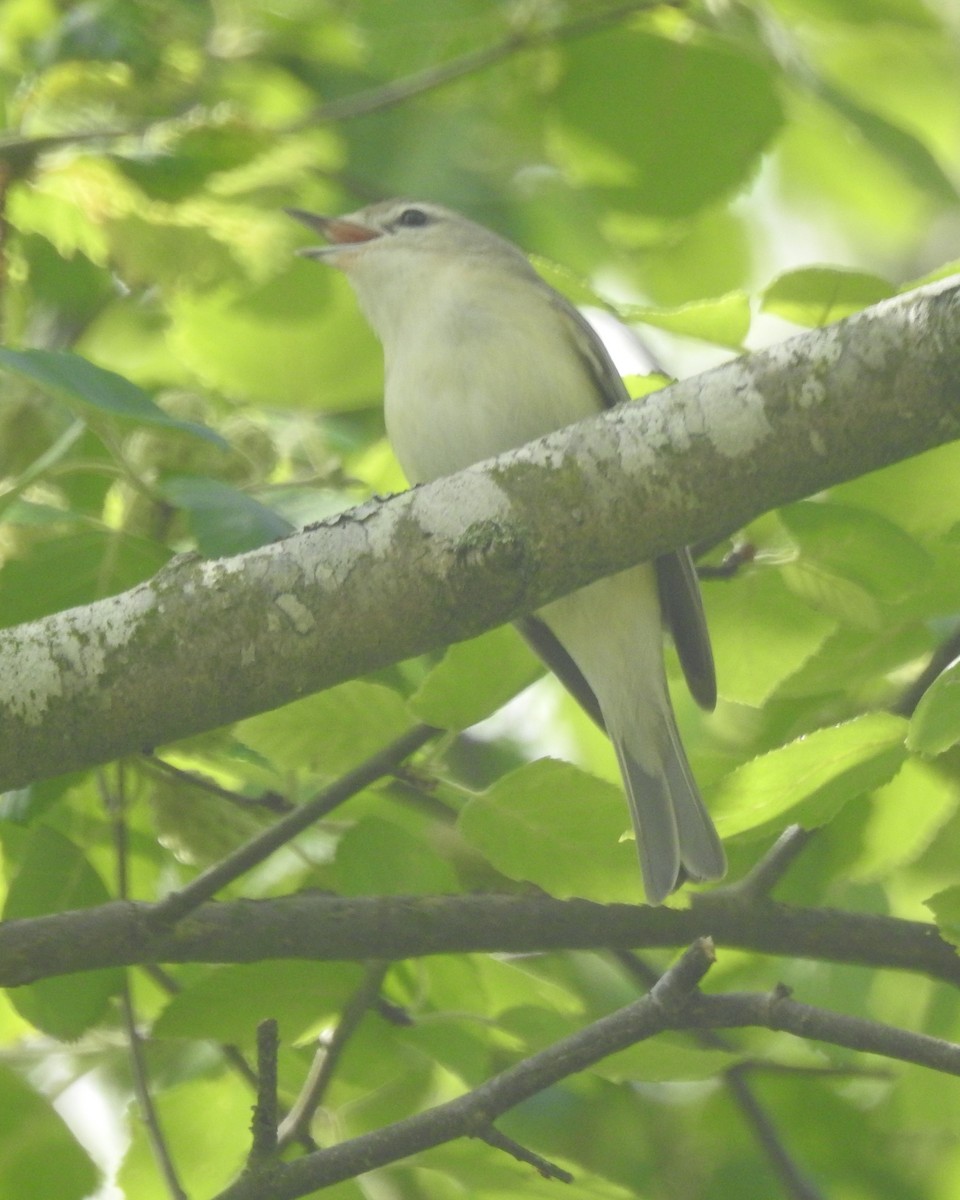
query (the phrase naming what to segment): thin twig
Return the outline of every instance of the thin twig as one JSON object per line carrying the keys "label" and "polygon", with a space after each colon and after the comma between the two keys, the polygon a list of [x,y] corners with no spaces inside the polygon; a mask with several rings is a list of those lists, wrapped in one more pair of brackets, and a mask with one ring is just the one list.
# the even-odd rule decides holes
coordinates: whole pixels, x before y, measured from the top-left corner
{"label": "thin twig", "polygon": [[525,1147],[491,1125],[473,1132],[473,1136],[494,1148],[501,1150],[523,1163],[532,1166],[544,1179],[551,1179],[566,1183],[572,1183],[575,1177],[569,1172]]}
{"label": "thin twig", "polygon": [[927,664],[916,679],[891,707],[890,711],[901,716],[911,716],[925,692],[946,667],[960,655],[960,626],[956,631],[935,650]]}
{"label": "thin twig", "polygon": [[462,1136],[477,1136],[496,1118],[537,1093],[615,1053],[667,1029],[764,1027],[894,1058],[960,1074],[960,1045],[793,1002],[783,987],[768,993],[701,995],[696,985],[714,958],[708,940],[696,942],[656,985],[660,1000],[650,994],[506,1070],[465,1095],[394,1124],[287,1163],[273,1163],[262,1175],[246,1174],[220,1193],[216,1200],[291,1200]]}
{"label": "thin twig", "polygon": [[734,1067],[723,1073],[725,1083],[763,1151],[769,1160],[790,1200],[824,1200],[824,1194],[802,1170],[788,1150],[776,1125],[747,1082],[740,1069]]}
{"label": "thin twig", "polygon": [[277,1150],[278,1101],[277,1096],[278,1070],[278,1022],[271,1018],[260,1022],[257,1027],[257,1094],[252,1123],[252,1142],[248,1162],[249,1168],[255,1170],[259,1165],[273,1157]]}
{"label": "thin twig", "polygon": [[141,757],[141,761],[148,769],[172,778],[224,800],[240,808],[257,811],[261,810],[277,813],[286,813],[293,809],[295,805],[278,793],[270,792],[254,797],[245,796],[233,790],[224,787],[203,775],[180,768],[157,756],[155,752],[145,752]]}
{"label": "thin twig", "polygon": [[[138,1027],[128,978],[126,972],[119,993],[122,1022],[126,1036],[134,1092],[142,1121],[156,1162],[173,1200],[188,1200],[182,1187],[154,1104],[142,1042]],[[97,773],[98,786],[110,819],[115,857],[118,894],[121,900],[126,900],[128,893],[128,839],[125,806],[125,771],[122,763],[116,768],[116,787],[111,787],[104,770]]]}
{"label": "thin twig", "polygon": [[766,853],[740,881],[721,889],[727,896],[752,901],[770,894],[814,835],[815,831],[793,824],[785,829]]}
{"label": "thin twig", "polygon": [[223,1191],[215,1200],[292,1200],[316,1190],[462,1136],[482,1136],[497,1117],[546,1088],[612,1054],[669,1027],[690,997],[684,989],[694,989],[714,960],[710,939],[700,939],[682,955],[660,980],[658,999],[650,994],[498,1074],[465,1095],[384,1128],[289,1162],[273,1162],[261,1173],[248,1172]]}
{"label": "thin twig", "polygon": [[500,42],[474,50],[406,77],[326,103],[277,131],[281,134],[296,133],[319,124],[336,123],[397,106],[413,98],[438,89],[496,64],[518,53],[586,36],[609,24],[615,24],[640,11],[662,7],[671,0],[635,0],[629,3],[551,28],[532,28],[513,31]]}
{"label": "thin twig", "polygon": [[326,788],[313,800],[299,807],[205,871],[180,890],[169,894],[153,909],[150,919],[152,924],[173,924],[211,898],[219,890],[257,865],[304,830],[358,792],[389,772],[398,764],[436,735],[436,730],[426,725],[417,725]]}
{"label": "thin twig", "polygon": [[158,1116],[149,1084],[149,1077],[143,1050],[143,1043],[138,1029],[128,982],[125,980],[120,991],[121,1010],[129,1051],[133,1085],[141,1118],[155,1159],[170,1194],[176,1200],[187,1200],[187,1195],[180,1183]]}
{"label": "thin twig", "polygon": [[344,1008],[342,1015],[328,1042],[318,1047],[302,1090],[280,1125],[277,1137],[278,1146],[282,1148],[309,1131],[309,1126],[314,1114],[322,1102],[339,1061],[348,1042],[369,1009],[375,1005],[390,964],[384,961],[369,963],[364,978]]}
{"label": "thin twig", "polygon": [[[766,1154],[783,1185],[786,1195],[792,1200],[823,1200],[823,1196],[802,1171],[794,1159],[771,1117],[757,1098],[745,1077],[746,1071],[755,1064],[740,1062],[723,1071],[724,1083],[751,1129],[760,1148]],[[661,977],[659,972],[631,951],[617,951],[614,957],[632,977],[648,988],[655,986]],[[708,1049],[736,1053],[736,1049],[729,1039],[722,1037],[714,1029],[698,1029],[690,1031],[700,1045]]]}
{"label": "thin twig", "polygon": [[[220,1042],[217,1047],[225,1060],[253,1091],[257,1091],[259,1084],[259,1073],[247,1060],[242,1050],[235,1044]],[[142,969],[151,976],[160,988],[171,995],[179,994],[182,990],[180,984],[167,971],[155,964],[145,964]],[[300,1145],[307,1153],[316,1149],[316,1143],[307,1134],[297,1139]],[[282,1118],[285,1114],[286,1110],[278,1102],[278,1112]]]}
{"label": "thin twig", "polygon": [[723,995],[699,996],[692,999],[675,1028],[732,1028],[759,1026],[793,1034],[806,1040],[817,1040],[922,1066],[951,1075],[960,1075],[960,1044],[898,1028],[864,1018],[854,1017],[803,1004],[792,999],[789,990],[781,985],[769,993],[734,993]]}

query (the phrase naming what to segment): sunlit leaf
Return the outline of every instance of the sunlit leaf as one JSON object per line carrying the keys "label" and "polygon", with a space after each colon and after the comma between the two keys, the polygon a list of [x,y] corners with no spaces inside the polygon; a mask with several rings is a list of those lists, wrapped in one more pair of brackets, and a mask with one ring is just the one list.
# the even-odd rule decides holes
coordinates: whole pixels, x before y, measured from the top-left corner
{"label": "sunlit leaf", "polygon": [[751,310],[748,296],[742,292],[733,292],[715,299],[691,302],[673,309],[633,306],[620,309],[624,319],[654,326],[669,332],[699,339],[740,350],[750,330]]}
{"label": "sunlit leaf", "polygon": [[505,875],[536,884],[551,894],[561,897],[576,895],[608,900],[640,901],[641,887],[634,841],[621,839],[630,823],[623,791],[566,763],[544,759],[507,774],[483,794],[471,800],[460,813],[458,827],[465,838]]}
{"label": "sunlit leaf", "polygon": [[829,821],[847,802],[891,780],[904,760],[906,723],[901,719],[882,712],[859,717],[840,725],[816,731],[738,767],[708,793],[708,803],[723,838],[744,834],[756,839],[796,822],[805,828],[815,828]]}
{"label": "sunlit leaf", "polygon": [[831,267],[806,267],[791,271],[777,277],[764,292],[761,306],[763,311],[804,326],[819,327],[839,320],[895,294],[895,288],[884,279],[867,273]]}
{"label": "sunlit leaf", "polygon": [[907,742],[911,749],[924,754],[939,755],[960,741],[960,659],[956,659],[944,669],[923,695],[911,719]]}
{"label": "sunlit leaf", "polygon": [[707,589],[709,620],[714,645],[719,691],[724,698],[752,705],[762,704],[780,684],[806,663],[819,649],[835,628],[834,619],[810,608],[786,588],[778,572],[768,569],[748,570],[733,580],[709,585]]}
{"label": "sunlit leaf", "polygon": [[543,673],[543,666],[512,627],[502,627],[479,637],[449,647],[441,660],[427,675],[410,701],[412,708],[424,722],[446,729],[465,729],[490,715]]}

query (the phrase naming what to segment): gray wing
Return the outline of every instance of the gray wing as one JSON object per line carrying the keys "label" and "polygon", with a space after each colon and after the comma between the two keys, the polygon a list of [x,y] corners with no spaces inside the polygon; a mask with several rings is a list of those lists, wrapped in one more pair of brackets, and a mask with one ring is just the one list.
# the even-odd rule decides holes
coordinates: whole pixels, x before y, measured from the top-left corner
{"label": "gray wing", "polygon": [[[659,596],[664,621],[671,633],[689,689],[697,703],[709,711],[715,707],[717,698],[715,667],[695,568],[689,551],[685,549],[655,559]],[[596,394],[603,408],[610,408],[630,397],[600,338],[582,315],[558,293],[551,289],[556,307],[574,324],[580,336],[575,339],[585,368],[595,385]],[[557,671],[558,675],[575,696],[583,702],[577,690]],[[582,688],[590,689],[581,675]],[[593,717],[593,711],[584,704]]]}
{"label": "gray wing", "polygon": [[690,692],[698,704],[711,712],[717,705],[717,686],[714,662],[697,575],[689,549],[685,549],[658,557],[655,562],[660,603],[664,620],[670,630]]}
{"label": "gray wing", "polygon": [[572,658],[546,624],[534,615],[515,621],[515,627],[528,644],[571,694],[596,724],[605,731],[605,723],[595,694]]}

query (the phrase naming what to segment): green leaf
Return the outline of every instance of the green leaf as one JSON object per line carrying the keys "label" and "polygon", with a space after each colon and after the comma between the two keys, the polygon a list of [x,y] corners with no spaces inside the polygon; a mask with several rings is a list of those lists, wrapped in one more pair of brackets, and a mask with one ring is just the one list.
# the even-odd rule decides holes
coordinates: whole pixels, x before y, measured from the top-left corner
{"label": "green leaf", "polygon": [[592,1069],[601,1077],[617,1083],[624,1082],[644,1083],[701,1080],[713,1078],[742,1061],[746,1055],[742,1052],[703,1047],[662,1033],[654,1039],[648,1039],[604,1059]]}
{"label": "green leaf", "polygon": [[957,793],[949,779],[923,762],[914,758],[906,760],[897,775],[887,784],[873,791],[863,831],[861,853],[848,868],[851,878],[885,881],[921,856],[957,809]]}
{"label": "green leaf", "polygon": [[272,138],[267,132],[234,122],[229,124],[189,128],[171,145],[162,151],[141,151],[137,156],[114,154],[110,160],[149,197],[175,203],[195,193],[207,183],[211,175],[245,164],[271,146]]}
{"label": "green leaf", "polygon": [[361,820],[344,834],[337,848],[334,872],[336,890],[346,895],[407,894],[435,894],[452,893],[458,891],[458,880],[455,872],[436,847],[389,821],[379,816]]}
{"label": "green leaf", "polygon": [[927,899],[925,903],[934,915],[935,921],[942,936],[956,946],[960,947],[960,885],[954,885],[939,892]]}
{"label": "green leaf", "polygon": [[877,275],[841,268],[815,266],[797,269],[781,274],[767,288],[763,294],[761,310],[799,325],[810,327],[819,327],[842,319],[895,294],[894,286]]}
{"label": "green leaf", "polygon": [[201,553],[208,557],[218,557],[241,553],[282,538],[293,532],[295,527],[286,519],[247,494],[222,481],[196,476],[168,476],[158,488],[174,505],[187,511],[191,530]]}
{"label": "green leaf", "polygon": [[782,569],[786,584],[815,606],[849,623],[877,627],[882,623],[878,604],[898,604],[917,592],[931,575],[933,563],[925,550],[898,526],[875,513],[841,504],[817,501],[796,503],[779,510],[779,518],[799,548],[800,556]]}
{"label": "green leaf", "polygon": [[[221,1078],[191,1080],[189,1084],[164,1090],[154,1100],[166,1146],[174,1163],[185,1195],[196,1197],[217,1195],[242,1168],[244,1157],[249,1150],[250,1095],[246,1087]],[[156,1155],[143,1121],[132,1122],[130,1145],[127,1149],[116,1182],[122,1196],[139,1200],[169,1200],[170,1190],[162,1182],[157,1170]]]}
{"label": "green leaf", "polygon": [[837,626],[833,619],[815,611],[789,591],[777,571],[759,568],[750,569],[733,579],[709,584],[705,589],[709,624],[713,641],[720,693],[726,699],[754,706],[762,705],[780,685],[814,656]]}
{"label": "green leaf", "polygon": [[227,966],[210,969],[198,979],[186,985],[167,1005],[153,1027],[153,1037],[210,1039],[250,1047],[254,1046],[258,1022],[271,1017],[279,1020],[281,1040],[287,1044],[300,1040],[307,1031],[335,1016],[353,994],[362,979],[362,966],[346,963],[318,963],[280,960]]}
{"label": "green leaf", "polygon": [[486,718],[543,674],[542,664],[511,626],[505,626],[473,639],[449,647],[441,660],[425,677],[410,702],[412,709],[425,722],[442,729],[463,730]]}
{"label": "green leaf", "polygon": [[509,773],[463,808],[457,822],[461,833],[499,871],[511,878],[530,882],[557,897],[582,896],[607,901],[640,902],[642,894],[634,840],[622,838],[630,822],[622,789],[596,778],[570,764],[545,758]]}
{"label": "green leaf", "polygon": [[911,749],[921,754],[938,755],[960,742],[960,657],[948,665],[923,695],[911,719],[906,743]]}
{"label": "green leaf", "polygon": [[100,414],[131,421],[143,425],[153,425],[188,433],[227,449],[227,444],[221,436],[207,427],[194,422],[179,420],[169,415],[153,401],[148,394],[123,377],[99,367],[80,356],[65,352],[36,350],[17,351],[0,347],[0,366],[35,384],[68,404],[94,410]]}
{"label": "green leaf", "polygon": [[618,310],[623,320],[644,323],[677,334],[695,338],[737,350],[741,349],[750,329],[751,317],[750,299],[745,292],[735,291],[713,299],[693,301],[671,309],[646,306],[619,306]]}
{"label": "green leaf", "polygon": [[[107,902],[111,898],[100,877],[77,847],[60,833],[41,824],[22,837],[13,829],[0,830],[5,850],[14,852],[19,865],[4,906],[3,920],[11,920],[40,916],[72,909],[91,907]],[[118,969],[105,969],[45,979],[14,990],[10,995],[17,1010],[41,1031],[61,1039],[73,1040],[102,1019],[107,1010],[109,1000],[123,983],[123,972]]]}
{"label": "green leaf", "polygon": [[170,558],[170,552],[161,545],[117,531],[101,530],[84,530],[35,543],[25,558],[9,560],[0,570],[0,626],[14,625],[122,592],[156,573]]}
{"label": "green leaf", "polygon": [[381,356],[373,335],[358,311],[348,283],[323,264],[290,258],[292,263],[281,273],[259,287],[233,285],[198,294],[181,292],[172,299],[170,345],[206,385],[250,401],[321,409],[335,412],[367,407],[381,394]]}
{"label": "green leaf", "polygon": [[723,838],[746,835],[751,839],[765,837],[795,822],[810,830],[826,823],[850,800],[889,781],[897,773],[906,755],[904,740],[906,721],[890,714],[874,713],[806,735],[782,747],[754,759],[728,774],[708,795],[708,804]]}
{"label": "green leaf", "polygon": [[82,1200],[92,1194],[100,1182],[99,1173],[48,1100],[40,1096],[4,1064],[0,1069],[0,1173],[6,1195],[17,1200]]}
{"label": "green leaf", "polygon": [[922,542],[940,538],[955,525],[960,508],[960,441],[955,441],[858,478],[834,489],[831,495],[835,501],[877,512]]}
{"label": "green leaf", "polygon": [[387,687],[362,681],[352,681],[241,722],[234,728],[238,740],[270,761],[283,773],[295,768],[306,768],[324,777],[334,777],[354,767],[405,732],[412,725],[411,715],[403,698]]}
{"label": "green leaf", "polygon": [[921,139],[906,129],[874,111],[866,108],[853,99],[845,92],[821,81],[820,94],[843,118],[856,128],[863,139],[898,169],[904,177],[924,188],[942,204],[953,206],[958,203],[958,192],[953,182],[930,150]]}
{"label": "green leaf", "polygon": [[627,207],[663,217],[688,216],[746,183],[784,118],[772,75],[758,59],[737,53],[730,44],[712,40],[676,39],[619,28],[579,40],[568,48],[566,70],[556,100],[557,114],[585,145],[598,144],[611,158],[605,182],[619,181]]}

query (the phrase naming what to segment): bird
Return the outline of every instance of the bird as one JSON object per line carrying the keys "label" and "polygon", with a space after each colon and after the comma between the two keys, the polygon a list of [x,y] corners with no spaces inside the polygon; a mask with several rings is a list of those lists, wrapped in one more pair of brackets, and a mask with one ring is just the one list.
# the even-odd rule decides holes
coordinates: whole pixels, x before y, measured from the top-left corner
{"label": "bird", "polygon": [[[538,274],[521,248],[484,226],[440,204],[400,198],[374,203],[344,216],[325,216],[291,207],[286,213],[324,238],[326,244],[301,247],[297,253],[340,269],[351,283],[360,308],[382,345],[384,360],[384,406],[387,437],[410,483],[425,483],[511,449],[630,399],[628,392],[599,336],[578,310]],[[663,654],[663,627],[671,632],[690,691],[702,708],[713,709],[717,695],[715,669],[697,576],[689,550],[683,549],[597,581],[548,604],[518,623],[522,634],[613,741],[635,832],[644,890],[649,904],[659,904],[685,881],[714,881],[726,873],[726,856],[683,749],[667,685]]]}

